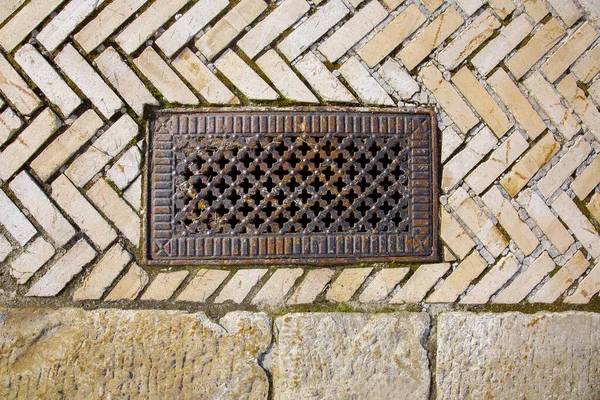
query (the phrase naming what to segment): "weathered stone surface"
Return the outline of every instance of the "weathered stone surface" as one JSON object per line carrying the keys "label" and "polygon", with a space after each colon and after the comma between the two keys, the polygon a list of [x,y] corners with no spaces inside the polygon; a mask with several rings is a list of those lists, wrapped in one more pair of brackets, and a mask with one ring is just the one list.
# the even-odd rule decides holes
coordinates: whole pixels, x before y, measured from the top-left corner
{"label": "weathered stone surface", "polygon": [[506,399],[526,398],[547,399],[569,398],[578,399],[596,399],[600,394],[600,360],[597,356],[600,345],[600,318],[600,314],[571,312],[527,315],[519,313],[487,314],[460,313],[440,314],[438,321],[437,352],[437,399],[471,398]]}
{"label": "weathered stone surface", "polygon": [[275,399],[309,398],[330,399],[428,399],[430,374],[427,352],[423,345],[428,332],[429,318],[425,313],[399,314],[311,313],[283,315],[275,320],[277,350],[273,357],[272,373]]}
{"label": "weathered stone surface", "polygon": [[261,353],[266,351],[271,341],[270,320],[263,313],[235,312],[225,315],[217,324],[204,315],[165,311],[101,310],[62,309],[57,311],[46,309],[0,310],[0,351],[2,355],[0,366],[1,385],[0,396],[6,398],[159,398],[267,399],[268,383],[266,374],[256,361]]}

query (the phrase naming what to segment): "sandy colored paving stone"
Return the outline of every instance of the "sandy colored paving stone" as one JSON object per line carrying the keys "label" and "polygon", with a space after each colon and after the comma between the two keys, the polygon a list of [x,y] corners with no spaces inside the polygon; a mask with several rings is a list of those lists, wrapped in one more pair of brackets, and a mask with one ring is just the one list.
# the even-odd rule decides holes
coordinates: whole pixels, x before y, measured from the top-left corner
{"label": "sandy colored paving stone", "polygon": [[426,87],[433,93],[440,105],[447,113],[463,133],[466,133],[479,122],[479,118],[475,115],[450,83],[444,79],[441,72],[432,64],[429,64],[422,68],[419,73]]}
{"label": "sandy colored paving stone", "polygon": [[594,41],[598,35],[595,29],[589,22],[585,22],[582,26],[577,29],[548,59],[541,67],[541,70],[551,83],[556,81],[561,75]]}
{"label": "sandy colored paving stone", "polygon": [[545,250],[539,257],[528,266],[523,268],[519,275],[504,289],[493,299],[492,303],[505,304],[515,304],[523,301],[530,292],[555,268],[555,263]]}
{"label": "sandy colored paving stone", "polygon": [[53,59],[62,70],[75,84],[83,93],[106,118],[110,119],[123,105],[120,99],[70,43],[61,50],[61,52]]}
{"label": "sandy colored paving stone", "polygon": [[244,269],[242,270],[238,270],[235,274],[226,284],[214,301],[216,303],[224,303],[232,300],[234,303],[239,304],[244,300],[250,291],[267,272],[269,269]]}
{"label": "sandy colored paving stone", "polygon": [[425,301],[429,303],[448,303],[456,301],[461,294],[467,289],[471,282],[479,276],[486,269],[487,265],[486,261],[481,257],[477,251],[473,251],[468,257],[461,261],[455,269],[445,279],[440,285]]}
{"label": "sandy colored paving stone", "polygon": [[55,296],[64,289],[65,286],[78,274],[83,270],[84,266],[94,259],[96,252],[84,239],[81,239],[76,243],[61,257],[54,262],[43,276],[33,284],[25,296],[32,297],[50,297]]}
{"label": "sandy colored paving stone", "polygon": [[279,43],[277,47],[286,58],[291,61],[296,58],[316,41],[325,34],[343,18],[351,12],[341,0],[332,0],[318,8],[316,12],[298,26],[284,39]]}
{"label": "sandy colored paving stone", "polygon": [[432,13],[436,10],[443,4],[443,0],[422,0],[420,1],[430,13]]}
{"label": "sandy colored paving stone", "polygon": [[354,294],[364,282],[374,268],[346,268],[341,273],[332,283],[326,293],[326,298],[328,301],[339,302],[346,302],[350,300]]}
{"label": "sandy colored paving stone", "polygon": [[120,244],[116,244],[111,247],[93,267],[92,271],[85,279],[81,287],[76,290],[73,295],[73,300],[81,300],[100,299],[105,291],[118,276],[127,264],[131,260],[131,256],[128,252],[124,250]]}
{"label": "sandy colored paving stone", "polygon": [[397,94],[402,99],[410,99],[415,93],[419,91],[419,85],[401,66],[398,62],[391,58],[389,58],[377,71],[380,76]]}
{"label": "sandy colored paving stone", "polygon": [[546,53],[552,49],[565,34],[565,30],[557,19],[553,18],[539,28],[530,40],[511,57],[505,64],[517,80],[519,79],[529,71],[537,61],[543,57]]}
{"label": "sandy colored paving stone", "polygon": [[311,51],[304,55],[302,59],[295,64],[296,68],[300,73],[321,97],[326,101],[355,103],[357,101],[351,93],[346,88]]}
{"label": "sandy colored paving stone", "polygon": [[190,0],[158,0],[152,4],[139,15],[116,37],[115,41],[126,53],[130,54],[137,50],[144,42],[150,38],[152,34],[164,24],[181,8]]}
{"label": "sandy colored paving stone", "polygon": [[515,3],[519,5],[523,4],[525,11],[533,20],[536,23],[540,22],[549,12],[544,4],[543,0],[516,0]]}
{"label": "sandy colored paving stone", "polygon": [[131,300],[135,299],[144,287],[148,284],[149,280],[147,273],[134,262],[129,265],[127,273],[123,276],[106,297],[105,301]]}
{"label": "sandy colored paving stone", "polygon": [[529,314],[515,313],[488,313],[480,314],[460,312],[442,313],[438,318],[437,333],[437,354],[436,373],[437,399],[484,398],[507,399],[526,398],[539,399],[562,398],[595,399],[598,393],[599,372],[597,350],[600,345],[600,337],[597,333],[600,326],[600,316],[595,313],[570,312]]}
{"label": "sandy colored paving stone", "polygon": [[187,11],[156,40],[158,47],[164,52],[167,57],[171,57],[189,41],[214,18],[229,4],[229,0],[200,0],[191,8]]}
{"label": "sandy colored paving stone", "polygon": [[597,258],[600,256],[600,237],[594,227],[567,194],[564,192],[552,203],[552,208],[556,211],[558,215],[570,229],[586,250],[592,257]]}
{"label": "sandy colored paving stone", "polygon": [[363,46],[357,52],[360,57],[372,68],[380,62],[398,46],[403,41],[418,29],[426,20],[425,15],[420,11],[416,5],[411,4],[391,20],[381,31],[377,33]]}
{"label": "sandy colored paving stone", "polygon": [[20,168],[28,161],[31,157],[48,139],[61,125],[60,119],[48,108],[47,108],[39,114],[32,123],[19,134],[15,140],[0,153],[0,179],[7,180]]}
{"label": "sandy colored paving stone", "polygon": [[130,184],[138,175],[140,171],[141,160],[142,156],[139,149],[133,145],[125,153],[107,172],[106,177],[120,189],[122,190]]}
{"label": "sandy colored paving stone", "polygon": [[600,222],[600,193],[594,193],[591,198],[587,205],[586,205],[593,218],[595,218],[597,222]]}
{"label": "sandy colored paving stone", "polygon": [[12,102],[17,109],[22,113],[26,115],[30,115],[39,107],[41,103],[38,97],[5,58],[0,54],[0,91],[5,95],[8,100]]}
{"label": "sandy colored paving stone", "polygon": [[469,229],[474,233],[493,256],[498,257],[503,250],[507,247],[508,243],[502,234],[476,203],[461,186],[449,197],[448,202]]}
{"label": "sandy colored paving stone", "polygon": [[123,195],[123,198],[137,211],[141,211],[142,206],[141,203],[141,193],[142,189],[141,180],[141,176],[139,176],[128,188]]}
{"label": "sandy colored paving stone", "polygon": [[159,273],[150,284],[144,293],[141,297],[141,301],[158,300],[169,300],[180,285],[190,272],[182,269],[182,271]]}
{"label": "sandy colored paving stone", "polygon": [[589,95],[594,99],[595,99],[596,103],[600,103],[600,80],[596,80],[590,87],[589,85],[588,91]]}
{"label": "sandy colored paving stone", "polygon": [[488,2],[501,19],[504,19],[514,11],[516,7],[512,0],[489,0]]}
{"label": "sandy colored paving stone", "polygon": [[0,115],[0,146],[4,144],[7,140],[11,138],[14,133],[22,126],[22,121],[14,111],[10,108],[6,108]]}
{"label": "sandy colored paving stone", "polygon": [[559,162],[553,166],[543,178],[537,184],[538,189],[542,195],[546,198],[550,197],[581,164],[588,156],[592,150],[591,146],[587,143],[583,137],[580,137],[567,151],[561,158]]}
{"label": "sandy colored paving stone", "polygon": [[478,165],[475,169],[465,180],[465,181],[475,193],[480,194],[491,184],[527,149],[529,145],[527,141],[519,130],[514,130],[512,134],[497,148],[493,151],[488,159]]}
{"label": "sandy colored paving stone", "polygon": [[496,93],[500,99],[512,113],[518,123],[526,132],[531,139],[537,138],[546,128],[545,124],[519,89],[505,71],[500,68],[490,76],[487,81]]}
{"label": "sandy colored paving stone", "polygon": [[548,0],[548,2],[554,9],[558,14],[565,24],[569,27],[575,24],[579,18],[581,18],[582,14],[577,5],[571,0]]}
{"label": "sandy colored paving stone", "polygon": [[453,6],[449,6],[443,13],[439,15],[428,25],[419,32],[398,54],[398,56],[408,70],[412,70],[431,53],[431,52],[464,23],[463,19]]}
{"label": "sandy colored paving stone", "polygon": [[467,293],[459,302],[461,304],[484,304],[488,302],[492,295],[498,291],[519,269],[519,265],[513,254],[510,253],[498,261],[482,278],[476,285],[472,288]]}
{"label": "sandy colored paving stone", "polygon": [[425,296],[429,291],[444,275],[450,268],[450,263],[438,263],[436,264],[428,264],[420,265],[414,273],[408,280],[392,298],[389,303],[393,304],[418,303],[422,301]]}
{"label": "sandy colored paving stone", "polygon": [[483,7],[484,1],[482,0],[456,0],[456,2],[463,11],[469,16],[473,15],[482,5]]}
{"label": "sandy colored paving stone", "polygon": [[600,182],[600,157],[596,156],[593,160],[574,181],[571,185],[571,188],[578,198],[585,199],[588,195]]}
{"label": "sandy colored paving stone", "polygon": [[473,168],[490,152],[497,142],[496,138],[489,128],[484,126],[473,137],[460,152],[448,161],[443,168],[442,179],[442,190],[447,192],[451,189]]}
{"label": "sandy colored paving stone", "polygon": [[221,284],[229,275],[229,271],[208,269],[200,269],[189,283],[178,296],[176,300],[178,301],[199,302],[201,303],[206,301],[218,288]]}
{"label": "sandy colored paving stone", "polygon": [[280,268],[275,271],[252,300],[252,304],[271,306],[283,305],[287,294],[292,288],[299,278],[303,275],[304,271],[302,268]]}
{"label": "sandy colored paving stone", "polygon": [[105,0],[73,0],[64,7],[57,16],[53,17],[40,33],[36,36],[36,40],[40,42],[49,52],[54,51],[71,33],[88,16],[103,4]]}
{"label": "sandy colored paving stone", "polygon": [[563,78],[557,86],[558,90],[573,108],[590,132],[594,135],[597,140],[600,140],[600,112],[589,98],[588,99],[582,89],[577,86],[577,82],[573,76],[570,74]]}
{"label": "sandy colored paving stone", "polygon": [[49,309],[31,308],[2,310],[4,324],[0,328],[0,349],[7,357],[1,367],[0,374],[5,377],[0,388],[3,397],[9,397],[9,393],[19,393],[25,398],[92,398],[105,397],[109,398],[222,399],[265,399],[269,391],[268,377],[257,361],[269,347],[271,340],[271,322],[265,313],[229,312],[216,323],[203,313],[190,313],[185,311],[101,309],[90,311],[73,308]]}
{"label": "sandy colored paving stone", "polygon": [[[275,399],[308,398],[405,399],[427,399],[429,395],[430,380],[429,363],[424,343],[429,325],[429,317],[424,313],[297,313],[284,315],[275,319],[275,339],[278,347],[272,358],[273,393]],[[349,362],[350,353],[353,361]]]}
{"label": "sandy colored paving stone", "polygon": [[584,56],[575,65],[571,70],[574,76],[578,77],[578,80],[586,84],[590,82],[594,76],[600,72],[600,45],[597,45]]}
{"label": "sandy colored paving stone", "polygon": [[587,304],[591,299],[594,296],[600,291],[600,268],[597,262],[593,267],[591,271],[584,277],[578,285],[573,293],[565,298],[564,301],[565,303],[574,304]]}
{"label": "sandy colored paving stone", "polygon": [[449,125],[442,133],[441,163],[444,163],[464,141],[463,139],[453,126]]}
{"label": "sandy colored paving stone", "polygon": [[216,68],[222,73],[245,95],[250,99],[261,100],[276,100],[279,96],[261,77],[232,50],[227,50],[224,55],[219,58],[215,63]]}
{"label": "sandy colored paving stone", "polygon": [[498,137],[502,137],[513,125],[508,119],[506,115],[480,82],[477,79],[469,69],[465,66],[458,71],[452,78],[452,81],[477,112],[490,127]]}
{"label": "sandy colored paving stone", "polygon": [[201,94],[205,99],[211,103],[224,104],[228,104],[233,103],[237,99],[234,95],[192,51],[186,48],[182,51],[172,63],[173,67]]}
{"label": "sandy colored paving stone", "polygon": [[12,246],[10,242],[8,241],[4,235],[0,234],[0,262],[3,262],[8,256],[12,251]]}
{"label": "sandy colored paving stone", "polygon": [[140,241],[141,220],[135,212],[115,191],[104,179],[99,179],[87,192],[87,196],[94,204],[125,236],[134,246],[138,246]]}
{"label": "sandy colored paving stone", "polygon": [[384,268],[377,273],[362,292],[359,297],[359,302],[364,303],[379,302],[385,300],[392,291],[404,278],[410,270],[409,268]]}
{"label": "sandy colored paving stone", "polygon": [[336,31],[330,36],[317,48],[330,62],[334,62],[344,55],[348,50],[386,18],[388,14],[385,8],[377,1],[372,1],[357,12]]}
{"label": "sandy colored paving stone", "polygon": [[482,198],[484,202],[487,206],[498,219],[499,222],[511,238],[523,252],[526,256],[532,253],[539,244],[537,237],[525,223],[520,219],[517,211],[507,198],[504,197],[498,186],[493,186]]}
{"label": "sandy colored paving stone", "polygon": [[395,106],[394,102],[387,93],[371,75],[368,70],[364,68],[356,56],[354,56],[345,61],[344,64],[338,69],[346,81],[351,86],[361,99],[364,102],[368,104],[385,105]]}
{"label": "sandy colored paving stone", "polygon": [[473,241],[470,237],[452,215],[443,208],[440,210],[441,216],[441,238],[460,259],[465,257],[475,245]]}
{"label": "sandy colored paving stone", "polygon": [[188,87],[184,84],[170,67],[152,47],[147,47],[138,58],[134,59],[134,63],[139,69],[161,93],[167,101],[174,103],[189,104],[193,105],[198,104],[198,100]]}
{"label": "sandy colored paving stone", "polygon": [[292,295],[288,298],[287,303],[288,305],[312,303],[323,290],[333,276],[335,271],[331,269],[321,268],[323,269],[315,269],[309,270],[304,279],[296,289]]}
{"label": "sandy colored paving stone", "polygon": [[291,100],[306,103],[319,103],[318,99],[313,94],[292,70],[284,60],[273,50],[269,50],[255,62],[267,77],[283,95],[285,97]]}
{"label": "sandy colored paving stone", "polygon": [[38,232],[21,211],[4,192],[0,188],[0,223],[21,246],[23,246],[28,243],[31,238]]}
{"label": "sandy colored paving stone", "polygon": [[518,200],[538,226],[562,255],[570,246],[574,241],[574,239],[538,194],[530,189],[524,191],[519,195]]}
{"label": "sandy colored paving stone", "polygon": [[0,10],[0,23],[4,22],[7,18],[23,4],[26,0],[4,0],[3,2],[3,6]]}
{"label": "sandy colored paving stone", "polygon": [[440,64],[451,70],[455,68],[465,59],[486,40],[502,25],[490,10],[485,10],[460,33],[443,49],[437,53],[436,58]]}
{"label": "sandy colored paving stone", "polygon": [[556,301],[588,268],[589,263],[581,251],[577,251],[571,259],[562,267],[528,300],[533,303],[551,303]]}
{"label": "sandy colored paving stone", "polygon": [[81,104],[81,100],[75,93],[59,75],[54,68],[34,47],[29,44],[24,44],[15,54],[15,60],[28,76],[33,81],[49,100],[59,108],[63,116],[67,117]]}
{"label": "sandy colored paving stone", "polygon": [[16,279],[18,284],[24,284],[55,254],[55,250],[53,246],[41,237],[39,237],[32,242],[18,255],[10,262],[9,266],[10,274]]}
{"label": "sandy colored paving stone", "polygon": [[70,217],[79,227],[96,245],[98,249],[103,250],[117,237],[116,233],[111,227],[69,180],[66,176],[61,174],[51,185],[52,191],[52,197],[57,203]]}
{"label": "sandy colored paving stone", "polygon": [[76,233],[72,226],[52,203],[47,196],[26,171],[23,171],[10,182],[9,186],[11,190],[19,200],[23,206],[53,240],[58,247],[63,247]]}
{"label": "sandy colored paving stone", "polygon": [[240,32],[260,15],[267,7],[267,3],[262,0],[242,0],[223,17],[210,29],[195,42],[195,46],[209,61],[213,58],[225,48]]}
{"label": "sandy colored paving stone", "polygon": [[121,57],[113,47],[109,47],[98,56],[94,61],[94,63],[103,75],[111,84],[138,116],[142,116],[145,104],[158,105],[158,102],[142,82]]}

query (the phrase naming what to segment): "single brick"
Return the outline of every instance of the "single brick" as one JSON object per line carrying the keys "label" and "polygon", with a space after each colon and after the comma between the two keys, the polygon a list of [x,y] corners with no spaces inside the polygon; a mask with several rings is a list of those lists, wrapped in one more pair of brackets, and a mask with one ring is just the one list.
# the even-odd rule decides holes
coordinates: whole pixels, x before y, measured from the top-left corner
{"label": "single brick", "polygon": [[544,4],[543,0],[517,0],[517,3],[522,3],[525,7],[525,11],[533,20],[536,24],[540,22],[549,12]]}
{"label": "single brick", "polygon": [[397,94],[402,99],[410,99],[414,94],[420,90],[419,85],[401,66],[400,63],[391,58],[389,58],[377,71],[380,76]]}
{"label": "single brick", "polygon": [[243,93],[250,99],[263,100],[276,100],[279,96],[261,77],[232,50],[229,50],[215,62],[215,66]]}
{"label": "single brick", "polygon": [[322,269],[313,269],[308,272],[304,279],[296,289],[292,295],[288,298],[287,303],[288,305],[312,303],[323,290],[334,274],[334,270],[324,268]]}
{"label": "single brick", "polygon": [[582,15],[581,11],[580,11],[578,6],[571,0],[548,0],[548,1],[563,21],[567,26],[567,27],[571,27]]}
{"label": "single brick", "polygon": [[237,271],[234,276],[230,279],[214,301],[216,303],[223,303],[227,301],[232,301],[237,304],[242,303],[250,291],[266,273],[268,269],[243,269]]}
{"label": "single brick", "polygon": [[269,50],[256,61],[257,65],[283,95],[285,97],[294,101],[306,103],[319,103],[318,99],[313,94],[292,70],[286,62],[273,50]]}
{"label": "single brick", "polygon": [[443,208],[441,208],[441,238],[460,259],[463,259],[471,250],[476,245],[469,235],[456,220],[454,217]]}
{"label": "single brick", "polygon": [[533,303],[553,303],[587,270],[589,263],[581,251],[577,251],[569,261],[562,267],[533,295],[529,301]]}
{"label": "single brick", "polygon": [[374,268],[362,268],[345,268],[337,278],[332,283],[326,293],[326,298],[328,301],[339,302],[348,302],[364,282]]}
{"label": "single brick", "polygon": [[554,202],[552,206],[559,216],[571,230],[586,250],[592,257],[596,258],[600,256],[600,237],[594,227],[586,217],[581,212],[577,206],[564,191]]}
{"label": "single brick", "polygon": [[195,276],[183,290],[177,298],[176,301],[181,301],[198,302],[203,303],[216,291],[221,284],[229,275],[229,271],[206,269],[200,269]]}
{"label": "single brick", "polygon": [[519,264],[512,253],[510,253],[504,257],[485,274],[482,278],[459,302],[461,304],[484,304],[488,302],[492,295],[498,291],[519,269]]}
{"label": "single brick", "polygon": [[8,196],[0,188],[0,208],[2,211],[0,214],[0,223],[22,247],[29,242],[29,240],[38,232],[16,205],[12,202]]}
{"label": "single brick", "polygon": [[471,282],[479,276],[486,269],[487,265],[486,261],[481,257],[477,251],[474,251],[457,266],[451,273],[429,297],[425,301],[429,303],[448,303],[455,302],[462,293],[467,289]]}
{"label": "single brick", "polygon": [[543,252],[540,256],[527,267],[522,270],[511,283],[511,284],[501,291],[498,295],[492,302],[502,304],[515,304],[523,301],[530,292],[555,268],[555,264],[547,252]]}
{"label": "single brick", "polygon": [[189,271],[183,270],[182,271],[159,273],[150,284],[147,289],[141,297],[142,301],[154,300],[161,301],[170,299],[177,288],[178,288],[189,273]]}
{"label": "single brick", "polygon": [[569,74],[561,80],[557,87],[559,91],[579,116],[590,132],[595,136],[596,140],[600,140],[600,112],[594,104],[585,94],[582,89],[577,86],[577,82],[573,76]]}
{"label": "single brick", "polygon": [[53,246],[41,237],[38,237],[25,248],[22,253],[15,257],[11,262],[9,266],[10,274],[16,279],[18,284],[24,284],[55,254],[55,250]]}
{"label": "single brick", "polygon": [[147,284],[149,280],[147,273],[134,262],[131,263],[127,272],[119,281],[107,296],[106,295],[105,301],[132,300],[136,298],[141,291]]}
{"label": "single brick", "polygon": [[302,268],[281,268],[276,270],[252,300],[252,304],[255,304],[271,306],[283,305],[287,294],[292,288],[299,278],[303,275],[304,271]]}
{"label": "single brick", "polygon": [[546,175],[537,184],[538,189],[542,195],[546,198],[550,197],[564,182],[580,165],[588,156],[592,150],[591,146],[585,141],[583,137],[580,137],[575,143],[562,157],[558,163],[551,168]]}
{"label": "single brick", "polygon": [[357,102],[353,95],[347,89],[327,68],[312,52],[308,52],[294,65],[300,73],[315,90],[325,101],[340,102],[348,102],[353,103]]}
{"label": "single brick", "polygon": [[393,304],[419,303],[429,291],[444,275],[450,267],[450,263],[438,263],[436,264],[428,264],[420,265],[414,273],[408,280],[392,298],[389,303]]}
{"label": "single brick", "polygon": [[386,92],[373,77],[368,70],[364,68],[356,56],[353,56],[344,62],[344,64],[338,69],[346,81],[351,86],[361,99],[364,102],[368,104],[385,105],[395,105],[394,101],[389,96]]}
{"label": "single brick", "polygon": [[41,103],[39,99],[17,72],[4,57],[0,54],[0,91],[5,95],[8,100],[12,102],[17,109],[22,113],[28,116],[32,114],[40,105]]}
{"label": "single brick", "polygon": [[409,268],[385,268],[378,272],[359,296],[359,301],[363,303],[380,302],[386,299],[387,297],[392,291],[404,278],[410,270]]}

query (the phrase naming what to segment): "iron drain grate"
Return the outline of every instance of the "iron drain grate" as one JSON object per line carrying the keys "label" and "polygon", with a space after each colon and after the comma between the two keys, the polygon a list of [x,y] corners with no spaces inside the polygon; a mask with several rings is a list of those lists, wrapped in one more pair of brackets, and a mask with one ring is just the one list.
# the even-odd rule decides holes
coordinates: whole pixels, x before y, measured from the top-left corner
{"label": "iron drain grate", "polygon": [[158,111],[153,114],[149,135],[146,241],[145,257],[148,264],[333,263],[367,261],[432,261],[438,258],[437,239],[437,139],[434,116],[430,110],[368,110],[320,108],[310,109],[230,109],[184,111]]}

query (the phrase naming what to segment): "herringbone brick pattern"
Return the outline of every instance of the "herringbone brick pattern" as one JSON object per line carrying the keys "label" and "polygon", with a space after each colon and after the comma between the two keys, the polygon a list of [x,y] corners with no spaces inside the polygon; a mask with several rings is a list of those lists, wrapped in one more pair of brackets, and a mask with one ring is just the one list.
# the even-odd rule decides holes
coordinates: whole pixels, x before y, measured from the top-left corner
{"label": "herringbone brick pattern", "polygon": [[[438,0],[282,0],[4,0],[0,7],[0,274],[4,292],[14,297],[59,297],[76,301],[101,300],[227,303],[273,306],[326,302],[389,303],[588,303],[600,290],[600,189],[600,53],[599,14],[594,1],[558,0]],[[372,265],[341,268],[244,268],[233,270],[179,267],[163,271],[142,266],[139,259],[145,106],[268,105],[310,104],[435,106],[442,135],[442,234],[445,262],[418,266]]]}

